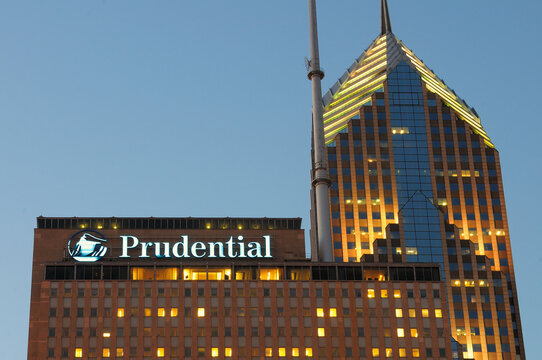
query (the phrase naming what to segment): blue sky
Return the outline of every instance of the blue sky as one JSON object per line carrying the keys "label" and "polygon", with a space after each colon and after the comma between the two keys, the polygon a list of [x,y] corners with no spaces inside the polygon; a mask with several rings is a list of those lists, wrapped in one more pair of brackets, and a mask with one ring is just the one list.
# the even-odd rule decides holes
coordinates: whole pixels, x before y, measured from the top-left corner
{"label": "blue sky", "polygon": [[[309,53],[307,2],[287,0],[259,1],[238,0],[162,1],[45,1],[5,0],[0,5],[0,223],[2,247],[1,278],[5,290],[1,298],[0,339],[3,359],[24,359],[26,354],[33,233],[36,216],[239,216],[302,217],[308,229],[309,154],[311,95],[303,60]],[[540,59],[540,2],[472,1],[389,0],[393,32],[480,114],[484,126],[500,152],[527,354],[531,358],[540,358],[538,326],[542,319],[537,302],[542,295],[537,272],[542,263],[535,226],[539,221],[541,163],[539,145],[541,129],[539,105]],[[325,92],[379,33],[379,0],[318,1],[321,61],[326,73],[323,86]]]}

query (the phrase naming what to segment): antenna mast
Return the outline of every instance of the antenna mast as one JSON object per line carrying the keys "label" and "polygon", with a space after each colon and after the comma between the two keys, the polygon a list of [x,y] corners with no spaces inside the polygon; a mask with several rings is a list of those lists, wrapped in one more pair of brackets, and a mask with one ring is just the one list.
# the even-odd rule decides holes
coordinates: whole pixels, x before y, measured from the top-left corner
{"label": "antenna mast", "polygon": [[313,101],[312,112],[313,144],[312,184],[314,192],[316,208],[315,213],[316,224],[311,224],[315,228],[318,256],[318,260],[324,262],[329,262],[333,261],[333,253],[331,235],[331,228],[329,198],[329,189],[330,181],[328,174],[323,121],[323,109],[321,85],[321,81],[324,77],[324,73],[320,68],[317,27],[316,4],[316,0],[309,0],[310,26],[311,54],[310,66],[308,76],[312,83],[312,95]]}

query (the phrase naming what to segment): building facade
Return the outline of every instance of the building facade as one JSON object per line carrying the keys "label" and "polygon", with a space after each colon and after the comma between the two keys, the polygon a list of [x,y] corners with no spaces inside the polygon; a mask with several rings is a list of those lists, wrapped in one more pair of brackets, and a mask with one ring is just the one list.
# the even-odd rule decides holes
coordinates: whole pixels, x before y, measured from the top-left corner
{"label": "building facade", "polygon": [[[477,359],[525,359],[514,271],[498,151],[483,128],[478,114],[461,99],[392,33],[386,1],[382,1],[382,32],[324,97],[324,124],[331,181],[330,200],[334,254],[337,262],[354,262],[366,257],[397,259],[402,262],[427,262],[440,264],[447,291],[452,335],[463,347],[465,357]],[[494,275],[499,289],[488,289],[488,275]],[[394,240],[385,238],[388,226],[398,230]]]}
{"label": "building facade", "polygon": [[392,358],[451,359],[455,350],[451,340],[446,292],[439,264],[366,262],[345,264],[313,262],[305,258],[304,237],[300,219],[104,218],[40,218],[35,233],[28,359],[230,359],[355,359]]}

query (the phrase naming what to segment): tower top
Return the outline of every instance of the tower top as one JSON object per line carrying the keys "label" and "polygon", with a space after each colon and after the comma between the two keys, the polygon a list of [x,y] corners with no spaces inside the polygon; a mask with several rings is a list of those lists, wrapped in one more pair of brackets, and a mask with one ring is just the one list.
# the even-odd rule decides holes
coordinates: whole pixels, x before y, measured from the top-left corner
{"label": "tower top", "polygon": [[387,0],[381,0],[381,34],[384,35],[392,32],[391,22],[390,19],[388,7]]}

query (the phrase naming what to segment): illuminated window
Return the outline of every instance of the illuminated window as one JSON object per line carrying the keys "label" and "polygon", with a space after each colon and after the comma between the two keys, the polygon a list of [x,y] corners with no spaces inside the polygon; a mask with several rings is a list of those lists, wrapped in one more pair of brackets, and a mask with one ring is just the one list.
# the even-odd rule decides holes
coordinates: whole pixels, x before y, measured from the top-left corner
{"label": "illuminated window", "polygon": [[156,280],[178,280],[179,269],[175,267],[171,267],[173,268],[157,268],[156,271]]}
{"label": "illuminated window", "polygon": [[286,355],[286,349],[284,348],[279,348],[279,357],[285,357]]}
{"label": "illuminated window", "polygon": [[435,309],[435,317],[438,318],[442,318],[442,310],[440,309]]}
{"label": "illuminated window", "polygon": [[318,328],[318,337],[324,337],[325,335],[325,329],[323,328]]}
{"label": "illuminated window", "polygon": [[402,357],[406,357],[406,349],[404,348],[399,348],[399,356]]}
{"label": "illuminated window", "polygon": [[460,280],[452,280],[452,286],[455,287],[460,287],[461,285],[461,284]]}
{"label": "illuminated window", "polygon": [[295,357],[299,357],[299,348],[292,348],[292,356]]}
{"label": "illuminated window", "polygon": [[306,348],[305,351],[305,356],[310,357],[312,357],[312,348]]}
{"label": "illuminated window", "polygon": [[416,317],[416,310],[414,309],[410,309],[408,311],[409,313],[409,317],[412,318]]}
{"label": "illuminated window", "polygon": [[416,338],[418,337],[418,333],[417,329],[410,329],[410,334],[412,338]]}
{"label": "illuminated window", "polygon": [[372,348],[372,356],[375,357],[379,357],[379,348]]}
{"label": "illuminated window", "polygon": [[205,308],[198,308],[197,311],[197,317],[204,317],[205,315]]}
{"label": "illuminated window", "polygon": [[391,358],[392,356],[392,349],[390,348],[386,348],[385,351],[385,357],[387,358]]}
{"label": "illuminated window", "polygon": [[241,269],[237,268],[235,272],[235,279],[238,280],[251,280],[255,278],[252,269]]}
{"label": "illuminated window", "polygon": [[151,308],[144,308],[144,313],[145,317],[150,317],[152,313]]}
{"label": "illuminated window", "polygon": [[324,309],[322,308],[317,308],[317,317],[324,317]]}
{"label": "illuminated window", "polygon": [[183,279],[186,280],[231,280],[232,272],[230,268],[214,268],[209,270],[202,268],[183,268]]}
{"label": "illuminated window", "polygon": [[102,357],[106,358],[110,357],[110,349],[108,348],[103,348],[102,353]]}
{"label": "illuminated window", "polygon": [[279,280],[281,279],[282,269],[260,269],[260,277],[259,275],[260,280]]}
{"label": "illuminated window", "polygon": [[375,293],[374,289],[368,289],[368,298],[373,298],[375,297]]}
{"label": "illuminated window", "polygon": [[465,328],[459,327],[457,329],[456,327],[456,332],[457,336],[466,336],[467,334],[467,332]]}
{"label": "illuminated window", "polygon": [[409,134],[409,128],[407,127],[392,127],[392,134],[397,135],[397,134],[401,135],[405,134]]}
{"label": "illuminated window", "polygon": [[381,292],[381,298],[388,298],[388,290],[384,289],[382,289]]}
{"label": "illuminated window", "polygon": [[124,316],[124,308],[118,308],[117,311],[117,317],[119,318],[123,318]]}
{"label": "illuminated window", "polygon": [[419,348],[413,348],[412,350],[412,354],[414,358],[416,358],[420,357],[420,355]]}
{"label": "illuminated window", "polygon": [[165,317],[165,308],[158,308],[157,313],[158,317]]}
{"label": "illuminated window", "polygon": [[116,356],[119,357],[123,357],[124,355],[124,349],[122,348],[116,348]]}
{"label": "illuminated window", "polygon": [[229,269],[212,269],[214,270],[209,269],[207,276],[208,280],[230,280],[231,278],[231,270]]}
{"label": "illuminated window", "polygon": [[335,308],[330,308],[329,312],[329,316],[332,317],[337,317],[337,309]]}
{"label": "illuminated window", "polygon": [[109,338],[111,335],[112,334],[108,331],[104,331],[103,333],[103,337],[105,338]]}
{"label": "illuminated window", "polygon": [[219,355],[219,349],[217,348],[212,348],[211,351],[211,356],[214,357],[218,357]]}
{"label": "illuminated window", "polygon": [[171,308],[170,312],[170,316],[173,317],[177,317],[178,315],[178,308]]}
{"label": "illuminated window", "polygon": [[402,317],[403,317],[403,313],[402,309],[396,309],[395,312],[395,314],[397,318]]}
{"label": "illuminated window", "polygon": [[132,280],[154,280],[154,269],[153,267],[149,268],[138,267],[134,267],[131,269],[132,273]]}
{"label": "illuminated window", "polygon": [[397,331],[397,335],[398,337],[402,337],[406,336],[404,334],[404,328],[398,328]]}
{"label": "illuminated window", "polygon": [[395,290],[394,290],[393,294],[394,298],[401,298],[401,291],[397,289]]}
{"label": "illuminated window", "polygon": [[232,348],[225,348],[225,356],[228,357],[232,357]]}
{"label": "illuminated window", "polygon": [[157,349],[157,357],[164,357],[165,355],[165,349],[161,347],[160,347],[158,348]]}
{"label": "illuminated window", "polygon": [[465,280],[464,284],[465,284],[466,287],[474,287],[475,285],[475,284],[474,280]]}
{"label": "illuminated window", "polygon": [[265,348],[265,356],[268,357],[272,357],[272,348]]}
{"label": "illuminated window", "polygon": [[489,285],[487,281],[481,280],[479,282],[479,286],[482,287],[489,287]]}
{"label": "illuminated window", "polygon": [[75,351],[75,357],[78,358],[82,358],[83,356],[83,352],[82,348],[76,348]]}
{"label": "illuminated window", "polygon": [[406,250],[406,254],[409,255],[417,255],[418,253],[417,248],[415,247],[407,247]]}
{"label": "illuminated window", "polygon": [[422,309],[422,317],[427,318],[429,317],[429,310],[427,309]]}

